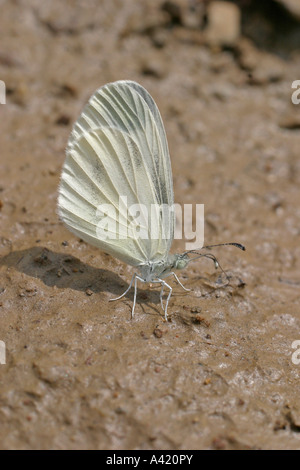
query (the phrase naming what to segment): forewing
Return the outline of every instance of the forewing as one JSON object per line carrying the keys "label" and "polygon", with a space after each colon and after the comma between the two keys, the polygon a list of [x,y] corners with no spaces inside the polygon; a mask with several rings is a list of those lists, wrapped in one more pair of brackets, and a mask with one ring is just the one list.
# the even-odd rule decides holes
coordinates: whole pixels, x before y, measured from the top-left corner
{"label": "forewing", "polygon": [[[174,218],[171,212],[163,211],[150,223],[158,228],[155,239],[151,239],[151,234],[148,230],[148,238],[135,238],[129,230],[128,239],[120,239],[118,233],[130,225],[131,221],[126,211],[119,204],[121,195],[126,198],[128,206],[135,204],[142,204],[147,207],[149,216],[152,204],[172,206],[173,202],[173,187],[170,161],[165,133],[159,111],[149,93],[137,83],[129,81],[120,81],[103,86],[93,95],[75,124],[68,143],[67,155],[62,174],[59,199],[59,214],[68,227],[77,235],[131,265],[138,265],[150,260],[160,259],[167,255],[173,239]],[[117,238],[109,237],[103,238],[97,229],[99,222],[99,205],[110,204],[115,210],[109,215],[112,228],[114,220],[117,224]],[[148,228],[146,218],[144,225]]]}

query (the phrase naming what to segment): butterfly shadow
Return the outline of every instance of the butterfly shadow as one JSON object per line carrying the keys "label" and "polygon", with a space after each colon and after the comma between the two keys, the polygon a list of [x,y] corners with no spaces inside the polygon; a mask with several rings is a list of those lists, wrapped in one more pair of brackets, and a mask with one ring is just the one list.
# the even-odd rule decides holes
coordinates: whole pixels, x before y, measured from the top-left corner
{"label": "butterfly shadow", "polygon": [[45,285],[62,289],[69,288],[80,291],[85,291],[88,289],[95,293],[103,291],[109,291],[118,296],[124,285],[124,280],[119,276],[111,271],[101,268],[96,268],[79,260],[79,259],[71,255],[52,251],[44,247],[32,247],[27,249],[12,252],[0,259],[0,266],[6,266],[17,270],[31,277],[40,279]]}
{"label": "butterfly shadow", "polygon": [[[108,292],[112,294],[112,298],[117,297],[123,293],[130,284],[112,271],[101,268],[96,268],[79,260],[79,259],[71,255],[53,251],[41,246],[11,252],[0,259],[0,267],[5,266],[9,268],[13,268],[22,273],[30,277],[40,279],[46,286],[62,289],[67,288],[83,292],[90,291],[94,293],[104,292]],[[154,291],[150,289],[138,289],[137,302],[143,304],[160,304],[159,291]],[[122,298],[133,301],[133,288]]]}

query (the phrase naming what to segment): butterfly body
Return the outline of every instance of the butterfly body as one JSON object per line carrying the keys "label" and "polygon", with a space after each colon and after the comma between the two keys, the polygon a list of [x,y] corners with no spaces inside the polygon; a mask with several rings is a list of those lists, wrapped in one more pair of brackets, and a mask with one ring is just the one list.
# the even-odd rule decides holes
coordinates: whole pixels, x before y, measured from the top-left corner
{"label": "butterfly body", "polygon": [[[174,202],[172,172],[166,136],[162,120],[158,108],[149,93],[140,85],[135,82],[122,80],[102,86],[92,96],[75,123],[69,139],[59,187],[58,214],[68,229],[80,238],[139,270],[133,276],[127,290],[114,301],[123,297],[134,284],[134,299],[132,311],[133,317],[136,301],[137,281],[161,284],[160,300],[166,319],[168,304],[173,290],[164,279],[172,275],[185,290],[174,271],[185,267],[189,261],[188,252],[181,254],[169,254],[174,235]],[[169,290],[165,305],[163,305],[163,291],[166,286]],[[137,227],[142,228],[143,236],[139,236]]]}

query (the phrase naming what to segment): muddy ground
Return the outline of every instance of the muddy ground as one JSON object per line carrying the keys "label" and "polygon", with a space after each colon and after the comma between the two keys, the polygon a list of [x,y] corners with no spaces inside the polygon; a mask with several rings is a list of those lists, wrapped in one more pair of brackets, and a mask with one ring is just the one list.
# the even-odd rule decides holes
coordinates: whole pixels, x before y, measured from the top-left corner
{"label": "muddy ground", "polygon": [[[1,144],[0,339],[6,343],[6,365],[0,365],[0,445],[2,449],[300,449],[299,365],[292,343],[300,338],[299,300],[300,296],[300,162],[300,107],[291,102],[292,82],[299,79],[299,24],[296,17],[269,1],[270,11],[257,10],[257,2],[240,2],[242,33],[231,40],[207,34],[209,18],[202,2],[165,2],[160,0],[130,1],[45,2],[1,1],[0,79],[7,83],[6,105],[0,105]],[[230,278],[228,286],[222,287],[221,272],[208,260],[199,260],[180,273],[180,280],[193,292],[185,293],[175,282],[169,309],[170,321],[165,323],[159,303],[159,288],[140,285],[135,318],[131,319],[133,291],[115,304],[107,301],[123,292],[131,277],[133,269],[76,238],[59,221],[56,212],[57,189],[68,135],[84,103],[99,85],[121,79],[137,80],[151,93],[160,108],[168,137],[173,170],[176,203],[205,203],[205,244],[235,241],[245,244],[247,252],[225,247],[213,251]],[[184,251],[184,241],[175,241],[171,251]]]}

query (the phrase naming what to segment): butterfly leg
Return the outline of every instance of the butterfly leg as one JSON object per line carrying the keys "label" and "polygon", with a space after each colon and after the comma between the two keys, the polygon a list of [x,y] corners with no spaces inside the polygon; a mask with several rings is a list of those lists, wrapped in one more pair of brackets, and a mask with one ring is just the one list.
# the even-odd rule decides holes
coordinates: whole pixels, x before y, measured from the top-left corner
{"label": "butterfly leg", "polygon": [[185,288],[181,282],[180,281],[178,277],[175,272],[171,272],[170,274],[173,274],[176,280],[182,288],[186,291],[191,291],[191,289]]}
{"label": "butterfly leg", "polygon": [[134,287],[134,297],[132,310],[131,314],[131,318],[135,317],[134,316],[134,312],[136,303],[137,289],[137,276],[135,276]]}
{"label": "butterfly leg", "polygon": [[163,302],[163,296],[164,284],[161,285],[160,298],[161,306],[164,311]]}
{"label": "butterfly leg", "polygon": [[[129,290],[131,289],[133,282],[137,276],[137,275],[138,274],[134,273],[131,280],[129,287],[125,290],[125,292],[118,297],[117,298],[109,299],[109,301],[113,301],[121,299],[122,297],[126,295]],[[135,284],[136,286],[136,283]]]}
{"label": "butterfly leg", "polygon": [[[161,293],[163,290],[164,286],[165,286],[169,289],[169,293],[166,302],[164,310],[163,308],[165,315],[165,319],[166,321],[168,317],[167,315],[167,311],[168,305],[172,292],[172,287],[167,284],[164,280],[160,279],[158,279],[159,283],[160,281],[162,286]],[[162,302],[162,297],[161,299],[161,304]]]}
{"label": "butterfly leg", "polygon": [[[167,309],[169,301],[171,296],[172,290],[171,286],[168,285],[163,279],[157,278],[157,280],[152,280],[151,283],[159,283],[161,284],[160,299],[161,307],[165,314],[165,318],[167,321]],[[166,302],[165,307],[164,309],[163,302],[163,291],[165,286],[169,289],[169,293]],[[147,282],[141,279],[139,279],[143,282]]]}
{"label": "butterfly leg", "polygon": [[137,290],[137,282],[138,280],[144,283],[147,282],[135,273],[134,288],[134,298],[132,310],[131,315],[132,319],[134,317],[134,313],[136,304]]}

